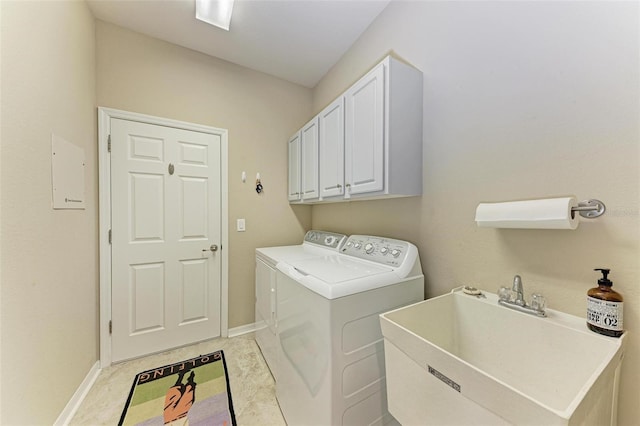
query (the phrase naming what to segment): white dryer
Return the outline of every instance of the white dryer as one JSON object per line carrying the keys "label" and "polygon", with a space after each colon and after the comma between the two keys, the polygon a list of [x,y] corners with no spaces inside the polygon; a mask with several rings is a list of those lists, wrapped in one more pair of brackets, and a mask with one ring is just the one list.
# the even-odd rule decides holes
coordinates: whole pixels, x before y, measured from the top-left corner
{"label": "white dryer", "polygon": [[387,411],[383,339],[378,318],[379,314],[424,299],[424,281],[417,249],[413,244],[403,241],[379,237],[355,235],[349,238],[339,251],[325,256],[278,262],[277,267],[278,355],[278,379],[276,383],[276,394],[286,421],[291,425],[357,425],[386,424],[394,421]]}
{"label": "white dryer", "polygon": [[311,230],[306,233],[302,244],[297,245],[260,248],[256,249],[256,285],[255,289],[256,299],[255,311],[256,333],[255,331],[256,341],[259,346],[276,382],[277,380],[277,315],[276,296],[277,292],[276,277],[276,266],[279,261],[295,261],[337,253],[347,238],[344,234]]}

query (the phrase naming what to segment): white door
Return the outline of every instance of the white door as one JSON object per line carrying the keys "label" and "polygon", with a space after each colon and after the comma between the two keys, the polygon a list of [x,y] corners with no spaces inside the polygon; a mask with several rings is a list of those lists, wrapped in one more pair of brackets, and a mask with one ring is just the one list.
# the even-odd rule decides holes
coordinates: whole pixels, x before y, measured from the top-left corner
{"label": "white door", "polygon": [[302,189],[301,191],[303,200],[315,199],[319,197],[318,162],[318,120],[317,116],[304,126],[301,131],[301,159]]}
{"label": "white door", "polygon": [[346,195],[360,193],[381,191],[384,187],[384,65],[380,64],[348,90],[345,94],[345,186],[348,186]]}
{"label": "white door", "polygon": [[344,102],[343,97],[339,97],[319,114],[319,127],[320,177],[320,197],[324,197],[341,196],[344,192]]}
{"label": "white door", "polygon": [[301,198],[301,193],[300,189],[301,183],[301,171],[300,142],[300,132],[298,132],[288,140],[288,201],[299,201]]}
{"label": "white door", "polygon": [[220,336],[221,262],[219,251],[212,251],[221,241],[221,218],[220,136],[118,119],[111,119],[112,293],[112,363]]}

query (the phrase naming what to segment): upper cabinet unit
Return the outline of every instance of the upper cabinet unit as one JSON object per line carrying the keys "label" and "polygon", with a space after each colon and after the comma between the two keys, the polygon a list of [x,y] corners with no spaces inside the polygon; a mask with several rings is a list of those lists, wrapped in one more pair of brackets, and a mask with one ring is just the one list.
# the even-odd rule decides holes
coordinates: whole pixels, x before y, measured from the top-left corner
{"label": "upper cabinet unit", "polygon": [[[316,154],[316,162],[312,161],[312,155],[302,156],[298,164],[291,164],[293,146],[289,143],[290,202],[333,202],[347,200],[413,196],[422,195],[422,72],[391,57],[387,57],[377,65],[305,126],[298,134],[303,134],[306,128],[313,132],[309,139],[317,141],[317,150],[313,150],[311,141],[308,149]],[[291,176],[302,175],[302,195],[296,199],[291,198]],[[313,190],[318,192],[309,192],[310,196],[304,197],[305,192]],[[310,185],[304,185],[305,177]]]}

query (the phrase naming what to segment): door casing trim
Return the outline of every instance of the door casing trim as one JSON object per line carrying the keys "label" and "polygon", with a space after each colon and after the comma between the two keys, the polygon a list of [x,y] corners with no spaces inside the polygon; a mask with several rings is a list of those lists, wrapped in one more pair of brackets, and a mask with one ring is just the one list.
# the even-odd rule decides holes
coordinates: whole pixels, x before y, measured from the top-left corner
{"label": "door casing trim", "polygon": [[109,332],[109,323],[111,319],[111,252],[108,236],[111,225],[111,217],[110,156],[108,150],[108,139],[110,132],[110,119],[121,119],[217,135],[221,138],[220,164],[221,170],[220,182],[221,186],[221,239],[220,244],[223,249],[219,252],[222,257],[221,263],[220,332],[222,337],[228,337],[228,237],[228,130],[219,128],[137,113],[102,107],[98,107],[98,127],[99,219],[99,301],[100,368],[104,368],[111,365],[111,336]]}

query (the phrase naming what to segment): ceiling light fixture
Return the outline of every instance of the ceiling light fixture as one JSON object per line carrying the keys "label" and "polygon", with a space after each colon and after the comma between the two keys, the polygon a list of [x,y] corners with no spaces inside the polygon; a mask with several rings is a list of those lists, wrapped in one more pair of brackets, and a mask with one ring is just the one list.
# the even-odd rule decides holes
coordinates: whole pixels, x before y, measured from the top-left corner
{"label": "ceiling light fixture", "polygon": [[234,1],[235,0],[196,0],[196,19],[229,31],[230,23]]}

